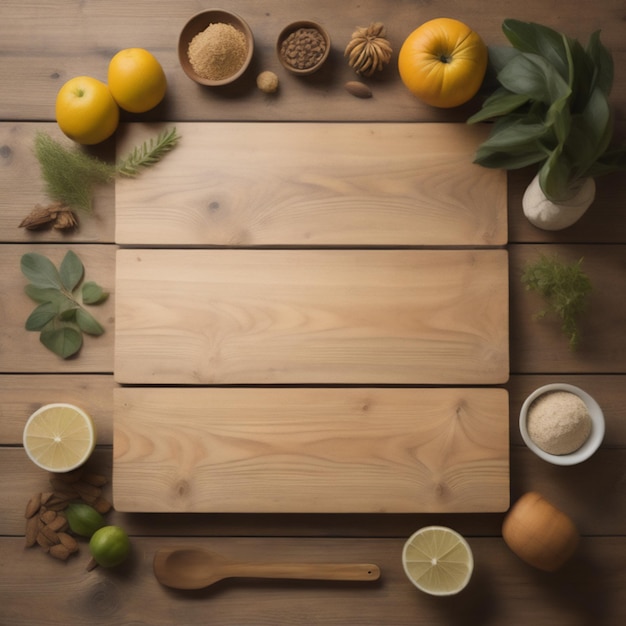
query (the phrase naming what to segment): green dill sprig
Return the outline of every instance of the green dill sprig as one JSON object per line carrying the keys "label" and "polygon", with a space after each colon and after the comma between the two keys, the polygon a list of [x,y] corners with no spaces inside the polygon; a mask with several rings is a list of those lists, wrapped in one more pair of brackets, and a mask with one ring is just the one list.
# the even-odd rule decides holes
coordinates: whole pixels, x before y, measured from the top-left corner
{"label": "green dill sprig", "polygon": [[116,171],[114,166],[79,150],[67,148],[43,132],[38,132],[35,138],[35,153],[40,164],[42,176],[45,183],[47,195],[53,200],[61,202],[71,208],[87,212],[92,212],[92,199],[93,189],[96,185],[110,183],[114,179]]}
{"label": "green dill sprig", "polygon": [[152,138],[148,142],[144,142],[141,146],[135,147],[133,151],[123,159],[118,162],[116,170],[118,175],[129,177],[136,177],[142,168],[151,166],[160,161],[165,154],[174,148],[180,138],[175,127],[159,134],[156,139]]}
{"label": "green dill sprig", "polygon": [[576,349],[580,340],[580,332],[578,326],[579,319],[586,309],[588,302],[588,297],[592,289],[591,281],[587,275],[582,269],[582,258],[572,264],[566,264],[555,256],[551,257],[543,256],[535,262],[527,264],[522,275],[521,279],[527,290],[535,291],[543,297],[546,303],[546,308],[539,312],[536,317],[540,318],[549,313],[556,315],[561,321],[562,330],[569,340],[570,349]]}

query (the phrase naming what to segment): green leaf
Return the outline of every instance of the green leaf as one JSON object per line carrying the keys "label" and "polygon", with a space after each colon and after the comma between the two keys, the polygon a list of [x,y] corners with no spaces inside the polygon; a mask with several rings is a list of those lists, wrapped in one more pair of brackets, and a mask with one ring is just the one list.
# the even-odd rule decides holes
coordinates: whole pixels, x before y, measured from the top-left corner
{"label": "green leaf", "polygon": [[502,119],[495,124],[490,136],[478,149],[475,155],[474,162],[482,166],[499,169],[518,169],[526,166],[544,161],[547,157],[547,151],[542,145],[541,141],[547,130],[541,123],[525,123],[524,118],[516,119],[509,117]]}
{"label": "green leaf", "polygon": [[78,256],[73,251],[69,250],[66,254],[60,266],[60,276],[64,287],[70,292],[72,292],[82,279],[84,272],[84,267]]}
{"label": "green leaf", "polygon": [[506,46],[489,46],[488,51],[490,65],[497,74],[511,59],[520,54],[520,50]]}
{"label": "green leaf", "polygon": [[527,96],[532,99],[549,105],[560,98],[566,96],[570,90],[568,85],[555,68],[543,58],[537,55],[529,53],[524,53],[514,58],[499,72],[497,77],[502,86],[514,93]]}
{"label": "green leaf", "polygon": [[47,331],[42,331],[40,338],[41,343],[52,352],[65,359],[77,353],[80,349],[82,345],[82,335],[76,330],[70,327],[64,327]]}
{"label": "green leaf", "polygon": [[66,298],[57,288],[40,288],[28,283],[24,289],[26,294],[33,300],[40,303],[49,302],[60,302]]}
{"label": "green leaf", "polygon": [[556,203],[565,201],[572,194],[571,183],[572,174],[571,167],[566,158],[564,159],[561,148],[556,148],[539,171],[539,181],[541,189],[549,200]]}
{"label": "green leaf", "polygon": [[44,302],[34,309],[26,321],[25,326],[26,330],[31,331],[38,331],[43,329],[51,320],[55,318],[58,313],[58,307],[51,302]]}
{"label": "green leaf", "polygon": [[504,88],[500,88],[485,100],[480,111],[475,114],[468,119],[466,123],[473,124],[509,114],[515,111],[529,101],[529,97],[524,94],[514,94]]}
{"label": "green leaf", "polygon": [[616,148],[608,150],[587,170],[587,174],[593,178],[621,171],[626,170],[626,147]]}
{"label": "green leaf", "polygon": [[54,264],[45,256],[35,253],[27,253],[22,256],[21,261],[21,271],[30,281],[34,286],[45,289],[50,288],[62,288],[62,283],[61,278]]}
{"label": "green leaf", "polygon": [[595,68],[595,73],[592,86],[597,86],[606,96],[610,95],[613,83],[614,75],[614,65],[612,56],[609,50],[600,42],[600,32],[596,31],[591,36],[586,50],[587,54]]}
{"label": "green leaf", "polygon": [[142,168],[152,166],[161,160],[165,154],[174,148],[180,138],[175,127],[159,134],[156,139],[151,138],[149,142],[144,142],[141,147],[137,147],[128,155],[117,164],[117,173],[122,176],[131,177],[137,176]]}
{"label": "green leaf", "polygon": [[81,308],[76,310],[76,322],[81,330],[86,333],[92,335],[100,335],[104,333],[104,329],[90,313]]}
{"label": "green leaf", "polygon": [[529,53],[545,58],[548,64],[554,67],[564,81],[569,82],[568,71],[569,66],[567,58],[566,46],[562,34],[551,28],[534,23],[530,23],[512,19],[506,19],[503,23],[503,32],[514,47],[522,52]]}
{"label": "green leaf", "polygon": [[85,304],[93,305],[98,304],[106,300],[109,294],[102,289],[98,284],[92,281],[87,281],[82,288],[82,299]]}

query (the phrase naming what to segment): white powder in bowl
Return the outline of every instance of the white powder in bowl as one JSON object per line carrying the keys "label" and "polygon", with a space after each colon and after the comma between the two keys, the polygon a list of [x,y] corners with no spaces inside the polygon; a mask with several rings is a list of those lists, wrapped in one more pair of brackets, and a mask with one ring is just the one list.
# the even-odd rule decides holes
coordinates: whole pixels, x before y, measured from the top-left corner
{"label": "white powder in bowl", "polygon": [[536,399],[531,405],[527,414],[527,431],[533,442],[544,451],[556,455],[570,454],[580,448],[590,435],[592,422],[586,406],[582,399],[574,393],[563,391],[553,391],[545,394]]}

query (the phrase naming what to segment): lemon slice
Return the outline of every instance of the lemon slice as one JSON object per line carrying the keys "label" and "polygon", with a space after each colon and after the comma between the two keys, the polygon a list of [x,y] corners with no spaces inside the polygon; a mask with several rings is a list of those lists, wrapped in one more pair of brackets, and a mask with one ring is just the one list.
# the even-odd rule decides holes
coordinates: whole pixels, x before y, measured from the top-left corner
{"label": "lemon slice", "polygon": [[429,594],[439,596],[452,595],[458,593],[469,583],[473,570],[473,557],[471,549],[467,542],[462,536],[452,529],[440,526],[429,526],[421,529],[414,533],[405,543],[402,554],[403,567],[408,578],[419,589]]}
{"label": "lemon slice", "polygon": [[30,416],[25,426],[23,434],[23,445],[30,459],[42,469],[52,472],[67,472],[77,468],[85,462],[91,454],[95,446],[96,438],[95,428],[91,417],[81,409],[73,405],[64,403],[56,403],[43,406]]}

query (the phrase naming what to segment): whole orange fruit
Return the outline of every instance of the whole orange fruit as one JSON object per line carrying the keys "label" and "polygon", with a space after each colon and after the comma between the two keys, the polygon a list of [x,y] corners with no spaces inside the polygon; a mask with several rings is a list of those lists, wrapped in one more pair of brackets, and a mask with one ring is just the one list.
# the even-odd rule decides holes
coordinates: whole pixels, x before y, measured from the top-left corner
{"label": "whole orange fruit", "polygon": [[107,85],[97,79],[86,76],[79,76],[69,80],[62,86],[57,95],[55,107],[56,120],[63,133],[73,140],[80,144],[89,145],[100,143],[110,137],[116,131],[119,121],[119,109]]}
{"label": "whole orange fruit", "polygon": [[108,69],[108,84],[113,97],[121,108],[129,112],[138,113],[146,112],[160,103],[165,94],[167,86],[166,77],[162,67],[156,58],[147,50],[140,48],[129,48],[120,51],[111,59]]}
{"label": "whole orange fruit", "polygon": [[488,56],[487,47],[479,35],[465,24],[457,20],[449,18],[436,18],[425,23],[416,29],[406,38],[399,52],[398,65],[401,78],[406,87],[416,96],[426,103],[435,107],[448,108],[458,106],[468,101],[476,94],[482,83],[487,68]]}

